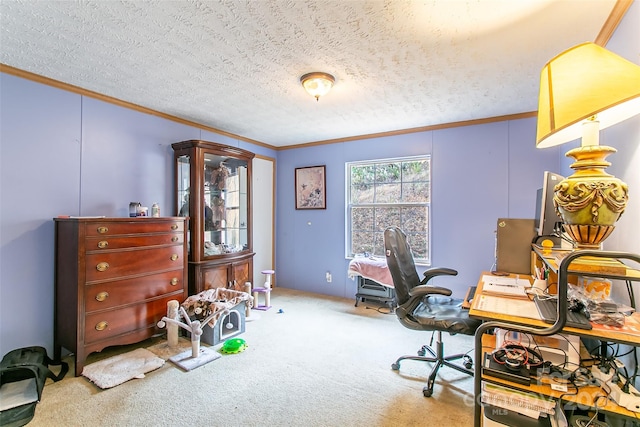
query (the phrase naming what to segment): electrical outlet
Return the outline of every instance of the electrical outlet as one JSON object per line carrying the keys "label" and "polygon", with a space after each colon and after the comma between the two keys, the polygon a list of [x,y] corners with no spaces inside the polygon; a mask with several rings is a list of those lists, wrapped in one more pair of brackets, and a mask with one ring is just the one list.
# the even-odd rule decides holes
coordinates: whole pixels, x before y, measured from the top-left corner
{"label": "electrical outlet", "polygon": [[326,279],[327,283],[331,283],[332,281],[332,276],[330,272],[326,272]]}

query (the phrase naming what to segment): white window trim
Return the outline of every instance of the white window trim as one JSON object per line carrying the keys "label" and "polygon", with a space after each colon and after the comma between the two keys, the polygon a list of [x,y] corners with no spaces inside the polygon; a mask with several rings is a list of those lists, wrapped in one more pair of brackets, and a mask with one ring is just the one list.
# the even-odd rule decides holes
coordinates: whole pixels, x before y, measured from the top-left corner
{"label": "white window trim", "polygon": [[[424,154],[424,155],[378,159],[355,161],[345,163],[345,249],[345,259],[353,259],[355,255],[351,255],[351,229],[350,210],[351,206],[350,199],[350,195],[351,177],[349,168],[352,166],[364,165],[421,160],[429,160],[429,165],[428,178],[430,195],[429,201],[423,203],[427,208],[428,213],[427,236],[427,248],[428,258],[424,259],[414,258],[415,264],[422,266],[431,266],[432,254],[431,247],[432,211],[431,207],[432,183],[431,175],[432,165],[432,154]],[[415,204],[407,203],[389,203],[389,205],[398,206],[415,206]],[[384,203],[368,203],[357,206],[379,206],[384,205]]]}

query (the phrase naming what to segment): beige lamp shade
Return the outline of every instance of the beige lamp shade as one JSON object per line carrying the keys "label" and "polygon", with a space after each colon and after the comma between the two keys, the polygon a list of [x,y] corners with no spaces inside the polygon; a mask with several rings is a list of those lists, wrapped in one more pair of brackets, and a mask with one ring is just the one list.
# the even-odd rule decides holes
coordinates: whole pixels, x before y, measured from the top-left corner
{"label": "beige lamp shade", "polygon": [[560,54],[548,62],[541,72],[536,143],[538,148],[546,148],[578,139],[582,136],[582,123],[593,116],[597,117],[600,130],[640,113],[640,66],[625,59],[593,43],[585,43],[576,46]]}

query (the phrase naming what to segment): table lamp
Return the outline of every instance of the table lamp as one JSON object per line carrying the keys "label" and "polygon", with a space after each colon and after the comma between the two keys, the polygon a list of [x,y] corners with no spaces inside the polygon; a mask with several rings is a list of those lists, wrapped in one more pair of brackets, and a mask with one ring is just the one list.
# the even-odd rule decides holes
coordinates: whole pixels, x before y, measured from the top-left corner
{"label": "table lamp", "polygon": [[593,43],[583,43],[569,49],[555,57],[546,64],[541,73],[537,129],[537,148],[545,148],[582,138],[580,147],[567,151],[566,156],[576,159],[571,168],[576,172],[556,185],[554,192],[554,205],[563,222],[565,231],[575,242],[578,248],[599,248],[601,243],[611,234],[628,201],[628,185],[604,171],[611,164],[604,158],[617,151],[612,147],[599,145],[599,130],[618,123],[640,113],[640,66],[625,59]]}

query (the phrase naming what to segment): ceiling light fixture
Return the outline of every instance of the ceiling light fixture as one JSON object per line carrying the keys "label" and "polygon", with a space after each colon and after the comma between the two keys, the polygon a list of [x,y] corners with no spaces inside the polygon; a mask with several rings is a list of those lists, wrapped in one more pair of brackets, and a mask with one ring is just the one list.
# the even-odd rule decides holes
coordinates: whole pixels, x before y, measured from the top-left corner
{"label": "ceiling light fixture", "polygon": [[318,101],[320,96],[326,95],[330,90],[335,82],[335,78],[329,74],[321,72],[311,72],[300,77],[300,81],[305,90]]}

